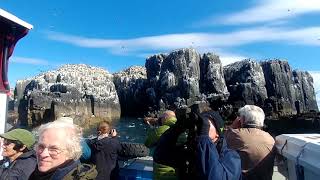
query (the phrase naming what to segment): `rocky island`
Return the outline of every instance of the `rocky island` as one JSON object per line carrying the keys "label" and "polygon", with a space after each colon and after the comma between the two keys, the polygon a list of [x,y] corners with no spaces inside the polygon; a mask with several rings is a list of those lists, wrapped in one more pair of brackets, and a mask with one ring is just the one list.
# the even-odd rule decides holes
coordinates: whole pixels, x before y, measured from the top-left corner
{"label": "rocky island", "polygon": [[14,100],[14,110],[19,113],[19,122],[24,125],[33,126],[52,120],[60,116],[70,116],[76,119],[78,124],[83,124],[85,119],[93,116],[112,119],[116,119],[122,116],[142,116],[152,111],[188,106],[196,101],[207,101],[224,111],[236,109],[245,104],[254,104],[263,108],[267,116],[274,118],[318,111],[312,76],[304,71],[292,70],[287,61],[275,59],[258,62],[248,59],[236,62],[223,67],[218,55],[211,53],[199,54],[195,49],[186,48],[173,51],[168,54],[159,54],[148,57],[145,63],[145,67],[134,66],[117,73],[111,74],[104,69],[83,64],[75,65],[64,65],[58,69],[43,73],[35,77],[24,80],[19,80],[16,85]]}

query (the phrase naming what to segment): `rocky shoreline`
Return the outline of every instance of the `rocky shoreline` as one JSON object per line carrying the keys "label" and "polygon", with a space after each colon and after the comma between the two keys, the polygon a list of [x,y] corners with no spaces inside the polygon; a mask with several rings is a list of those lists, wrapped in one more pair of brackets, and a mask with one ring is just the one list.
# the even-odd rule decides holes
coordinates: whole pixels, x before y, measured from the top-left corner
{"label": "rocky shoreline", "polygon": [[264,109],[267,116],[276,119],[280,117],[319,111],[317,104],[311,75],[307,72],[292,70],[287,61],[277,60],[270,60],[259,62],[248,59],[236,62],[223,67],[218,55],[211,53],[199,54],[195,49],[187,48],[173,51],[168,54],[159,54],[146,58],[145,67],[134,66],[120,72],[112,74],[103,69],[82,64],[76,65],[65,65],[56,70],[43,73],[35,77],[17,81],[14,98],[11,110],[18,113],[18,121],[21,125],[30,126],[35,126],[44,122],[50,121],[60,116],[70,116],[76,119],[78,125],[85,124],[86,119],[94,117],[112,119],[117,119],[121,116],[143,116],[151,112],[157,112],[161,110],[187,106],[197,101],[206,101],[210,103],[224,114],[226,119],[235,110],[245,104],[256,104]]}

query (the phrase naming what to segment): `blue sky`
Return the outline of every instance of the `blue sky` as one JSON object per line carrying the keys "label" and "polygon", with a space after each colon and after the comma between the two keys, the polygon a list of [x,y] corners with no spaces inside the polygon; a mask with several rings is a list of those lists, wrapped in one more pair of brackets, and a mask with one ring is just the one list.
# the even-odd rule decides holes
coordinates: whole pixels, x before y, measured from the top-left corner
{"label": "blue sky", "polygon": [[125,0],[89,1],[81,0],[77,1],[55,0],[30,0],[23,2],[16,0],[0,0],[0,7],[35,26],[24,39],[20,40],[10,61],[9,79],[12,87],[17,79],[23,79],[37,74],[43,71],[54,69],[65,63],[83,63],[95,66],[103,67],[110,72],[116,72],[132,65],[144,65],[147,56],[158,53],[166,53],[178,48],[193,47],[200,52],[213,52],[220,55],[223,65],[246,58],[258,60],[278,58],[288,61],[292,68],[310,71],[315,78],[315,87],[318,92],[320,88],[320,65],[318,61],[320,56],[320,0],[243,0],[231,1],[203,0],[199,1],[191,0],[163,0],[159,1],[141,0]]}

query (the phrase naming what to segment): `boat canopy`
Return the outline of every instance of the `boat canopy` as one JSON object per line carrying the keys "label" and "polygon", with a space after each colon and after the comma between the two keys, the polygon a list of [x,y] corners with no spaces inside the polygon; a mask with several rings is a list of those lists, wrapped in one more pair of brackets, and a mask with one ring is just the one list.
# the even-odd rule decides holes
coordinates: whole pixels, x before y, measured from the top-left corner
{"label": "boat canopy", "polygon": [[9,13],[2,9],[0,9],[0,64],[0,93],[8,93],[10,92],[10,88],[7,75],[8,73],[8,62],[9,58],[12,54],[16,43],[20,39],[26,35],[31,28],[32,30],[33,26],[32,25],[28,23]]}

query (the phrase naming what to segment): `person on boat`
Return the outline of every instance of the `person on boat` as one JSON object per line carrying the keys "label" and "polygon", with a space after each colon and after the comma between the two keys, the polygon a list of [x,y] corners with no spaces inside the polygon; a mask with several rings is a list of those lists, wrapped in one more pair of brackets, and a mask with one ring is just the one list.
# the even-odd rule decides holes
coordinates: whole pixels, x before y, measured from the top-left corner
{"label": "person on boat", "polygon": [[160,118],[153,118],[151,117],[145,118],[145,122],[152,128],[148,129],[147,135],[147,139],[145,141],[145,145],[150,148],[154,146],[161,135],[164,132],[172,125],[177,121],[176,116],[174,111],[169,110],[165,111],[158,117]]}
{"label": "person on boat", "polygon": [[118,157],[122,150],[121,144],[120,143],[117,137],[117,132],[115,129],[111,129],[111,124],[107,121],[103,121],[98,124],[97,132],[98,130],[98,137],[92,140],[88,143],[92,150],[92,158],[94,163],[95,163],[98,173],[97,180],[109,180],[118,179],[119,175]]}
{"label": "person on boat", "polygon": [[35,168],[37,163],[35,154],[32,148],[35,142],[35,138],[32,133],[24,129],[15,129],[0,135],[2,139],[2,149],[3,147],[2,156],[5,158],[1,161],[0,174],[0,179],[10,180],[15,179],[27,180]]}
{"label": "person on boat", "polygon": [[[177,120],[176,117],[175,112],[170,110],[167,110],[161,115],[157,121],[158,127],[149,129],[147,133],[147,136],[145,142],[146,147],[150,148],[151,155],[153,155],[153,152],[162,134],[167,130],[174,124],[175,124]],[[155,180],[173,179],[177,179],[177,176],[174,168],[172,167],[161,164],[154,162],[153,165],[153,175]]]}
{"label": "person on boat", "polygon": [[200,114],[195,114],[193,122],[196,122],[196,134],[195,138],[191,140],[190,146],[184,147],[180,147],[176,145],[179,134],[183,133],[188,128],[183,120],[178,120],[176,124],[171,127],[162,135],[154,152],[154,160],[155,162],[175,167],[179,173],[179,179],[196,179],[207,180],[211,179],[220,180],[226,180],[231,179],[236,180],[241,179],[241,161],[237,152],[228,148],[221,132],[223,121],[220,115],[216,112],[212,111],[208,111]]}
{"label": "person on boat", "polygon": [[47,179],[55,180],[78,179],[80,180],[85,179],[95,179],[97,172],[94,166],[86,164],[81,164],[79,160],[82,153],[81,148],[80,142],[82,135],[80,129],[77,125],[69,123],[58,121],[54,121],[46,124],[41,125],[38,130],[39,139],[35,147],[36,154],[37,160],[37,166],[34,171],[31,175],[29,179],[32,180],[42,180]]}
{"label": "person on boat", "polygon": [[238,110],[238,116],[233,122],[229,129],[225,133],[225,137],[229,148],[236,150],[239,154],[241,158],[242,162],[242,170],[244,179],[252,179],[271,180],[272,178],[274,162],[275,154],[275,142],[273,137],[268,133],[262,130],[264,123],[265,116],[264,112],[260,107],[253,105],[246,105]]}

